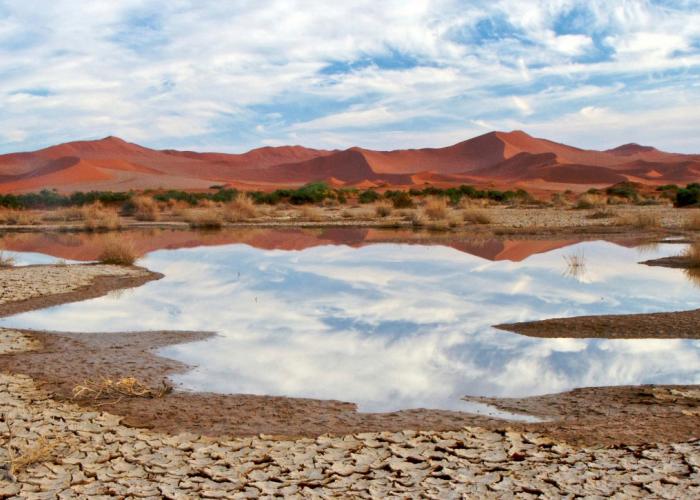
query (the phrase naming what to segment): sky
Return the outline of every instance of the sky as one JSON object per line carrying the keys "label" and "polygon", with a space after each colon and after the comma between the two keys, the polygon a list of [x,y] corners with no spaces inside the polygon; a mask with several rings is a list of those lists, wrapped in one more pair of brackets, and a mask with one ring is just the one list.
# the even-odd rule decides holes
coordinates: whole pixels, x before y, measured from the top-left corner
{"label": "sky", "polygon": [[363,147],[386,149],[449,145],[494,130],[516,130],[585,148],[604,149],[632,141],[671,151],[700,153],[700,0],[538,0],[410,0],[350,0],[343,2],[300,0],[233,1],[193,0],[92,0],[0,0],[0,153],[31,150],[66,141],[115,135],[149,147],[234,152],[269,145],[295,144],[323,148]]}

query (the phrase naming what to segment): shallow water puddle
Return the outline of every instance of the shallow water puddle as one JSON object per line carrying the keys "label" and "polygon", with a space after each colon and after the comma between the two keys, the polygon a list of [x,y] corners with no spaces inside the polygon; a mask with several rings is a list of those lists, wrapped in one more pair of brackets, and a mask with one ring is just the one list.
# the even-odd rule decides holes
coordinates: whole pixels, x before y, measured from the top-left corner
{"label": "shallow water puddle", "polygon": [[[360,411],[389,411],[411,408],[433,408],[485,412],[493,410],[460,400],[464,395],[517,397],[563,391],[576,387],[654,383],[700,383],[700,341],[677,340],[536,339],[496,330],[492,324],[566,316],[687,310],[700,307],[700,291],[680,270],[642,266],[637,261],[677,254],[683,247],[673,243],[638,249],[605,242],[586,242],[530,256],[521,262],[492,261],[443,245],[376,244],[359,247],[324,245],[294,251],[259,249],[243,244],[154,251],[138,263],[166,275],[164,279],[118,294],[20,315],[0,321],[0,325],[44,330],[85,331],[202,330],[221,334],[207,341],[167,347],[160,354],[197,366],[174,381],[189,390],[337,399],[358,403]],[[571,266],[573,256],[582,264]]]}

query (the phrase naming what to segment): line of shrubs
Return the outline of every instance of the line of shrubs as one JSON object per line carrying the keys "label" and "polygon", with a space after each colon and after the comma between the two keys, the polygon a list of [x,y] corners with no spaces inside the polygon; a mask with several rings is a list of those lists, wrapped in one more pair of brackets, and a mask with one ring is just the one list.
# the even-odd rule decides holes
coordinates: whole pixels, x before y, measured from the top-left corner
{"label": "line of shrubs", "polygon": [[665,193],[672,193],[672,196],[675,200],[675,207],[684,207],[700,205],[700,183],[688,183],[684,189],[674,184],[665,185],[657,187],[657,190]]}

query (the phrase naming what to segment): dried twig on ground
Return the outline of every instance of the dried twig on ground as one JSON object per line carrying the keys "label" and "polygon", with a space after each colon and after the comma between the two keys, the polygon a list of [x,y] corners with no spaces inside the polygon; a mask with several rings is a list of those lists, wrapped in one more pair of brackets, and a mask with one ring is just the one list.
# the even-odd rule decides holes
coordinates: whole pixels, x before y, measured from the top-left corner
{"label": "dried twig on ground", "polygon": [[120,400],[126,397],[149,398],[161,398],[172,391],[172,387],[163,381],[162,386],[157,388],[151,388],[133,377],[127,377],[116,380],[105,378],[99,381],[87,380],[82,384],[78,385],[73,388],[73,399],[91,399],[96,400],[115,399]]}

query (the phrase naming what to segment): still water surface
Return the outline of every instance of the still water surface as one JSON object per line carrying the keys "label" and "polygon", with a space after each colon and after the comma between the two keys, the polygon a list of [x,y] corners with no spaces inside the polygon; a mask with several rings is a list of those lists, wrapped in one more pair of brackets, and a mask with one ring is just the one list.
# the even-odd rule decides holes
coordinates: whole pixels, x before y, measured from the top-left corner
{"label": "still water surface", "polygon": [[[605,242],[585,242],[529,256],[520,262],[492,261],[443,245],[372,244],[358,248],[342,245],[323,245],[297,250],[268,250],[242,244],[152,251],[138,263],[166,277],[141,287],[95,299],[27,313],[0,321],[1,326],[67,331],[206,330],[220,334],[211,340],[162,348],[160,354],[196,366],[173,380],[185,389],[229,393],[246,393],[334,399],[356,402],[362,411],[388,411],[411,408],[466,409],[463,395],[522,396],[550,393],[586,386],[655,383],[700,383],[700,341],[575,339],[536,339],[496,330],[491,324],[576,315],[673,311],[700,307],[700,290],[681,270],[640,266],[637,261],[679,253],[682,245],[663,244],[642,250]],[[575,270],[567,266],[567,256],[581,256],[586,265]],[[47,259],[20,253],[20,260],[43,261]]]}

